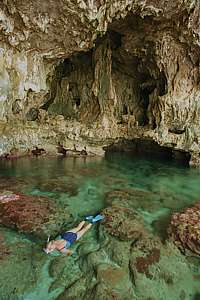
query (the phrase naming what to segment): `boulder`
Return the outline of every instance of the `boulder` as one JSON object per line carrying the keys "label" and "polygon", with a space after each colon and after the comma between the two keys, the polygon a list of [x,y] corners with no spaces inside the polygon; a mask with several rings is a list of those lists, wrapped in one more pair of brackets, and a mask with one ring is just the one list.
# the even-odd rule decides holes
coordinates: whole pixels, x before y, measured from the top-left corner
{"label": "boulder", "polygon": [[65,181],[52,179],[48,179],[48,181],[44,181],[37,184],[37,188],[42,191],[45,192],[61,193],[65,193],[69,195],[70,197],[75,196],[78,194],[78,185],[74,184],[76,183]]}
{"label": "boulder", "polygon": [[168,229],[168,233],[170,238],[177,246],[181,251],[185,253],[189,251],[190,252],[199,256],[200,254],[200,202],[198,202],[198,203],[191,207],[184,209],[183,211],[172,214],[170,224]]}
{"label": "boulder", "polygon": [[145,274],[148,277],[152,278],[152,276],[149,271],[149,266],[150,266],[158,262],[159,262],[160,256],[160,249],[156,248],[153,248],[150,252],[150,253],[145,256],[136,257],[135,267],[137,271],[137,272]]}
{"label": "boulder", "polygon": [[72,284],[69,289],[66,289],[62,295],[58,298],[59,300],[74,299],[81,299],[88,300],[92,299],[105,300],[112,300],[116,299],[121,300],[136,299],[132,284],[129,280],[129,273],[122,268],[115,265],[110,264],[106,263],[100,263],[95,270],[95,275],[91,278],[92,273],[87,274],[90,276],[82,277],[75,281],[75,284]]}
{"label": "boulder", "polygon": [[131,282],[129,280],[129,275],[126,270],[117,266],[115,266],[107,264],[102,264],[98,266],[97,271],[97,278],[98,284],[94,290],[93,291],[92,297],[93,299],[110,300],[117,299],[121,300],[136,299]]}
{"label": "boulder", "polygon": [[118,206],[112,206],[107,208],[102,212],[105,216],[104,226],[106,231],[111,235],[112,235],[124,241],[134,241],[139,239],[143,234],[145,230],[144,227],[143,222],[141,218],[137,213],[136,211],[126,208]]}
{"label": "boulder", "polygon": [[[2,193],[3,191],[10,190],[11,186],[12,187],[12,191],[15,192],[23,190],[23,188],[25,188],[27,184],[27,182],[23,179],[14,177],[10,177],[2,176],[0,178],[0,192]],[[29,180],[30,182],[30,179]]]}
{"label": "boulder", "polygon": [[69,212],[65,209],[57,206],[52,200],[46,197],[25,195],[26,194],[15,193],[11,191],[8,191],[0,194],[0,224],[24,233],[30,233],[43,238],[49,234],[53,235],[56,234],[63,228],[66,221],[70,221],[70,216]]}
{"label": "boulder", "polygon": [[154,300],[161,299],[189,299],[198,285],[194,281],[193,275],[191,271],[191,266],[187,265],[186,259],[172,242],[167,242],[163,244],[153,236],[149,236],[141,240],[131,249],[130,256],[129,270],[134,283],[137,296],[137,299],[150,299]]}
{"label": "boulder", "polygon": [[132,246],[130,250],[130,261],[129,265],[130,267],[130,271],[133,277],[135,276],[135,271],[137,271],[137,273],[143,274],[147,277],[151,279],[152,279],[153,275],[150,270],[153,265],[159,262],[161,254],[161,250],[163,246],[160,239],[151,233],[147,231],[146,231],[142,238],[138,240],[136,244],[132,244]]}
{"label": "boulder", "polygon": [[118,204],[129,207],[133,208],[137,208],[139,207],[142,209],[149,211],[153,211],[158,209],[160,205],[160,196],[157,194],[149,191],[139,190],[141,189],[126,188],[123,188],[119,189],[115,189],[110,191],[105,194],[105,200],[106,204],[110,205],[113,204]]}

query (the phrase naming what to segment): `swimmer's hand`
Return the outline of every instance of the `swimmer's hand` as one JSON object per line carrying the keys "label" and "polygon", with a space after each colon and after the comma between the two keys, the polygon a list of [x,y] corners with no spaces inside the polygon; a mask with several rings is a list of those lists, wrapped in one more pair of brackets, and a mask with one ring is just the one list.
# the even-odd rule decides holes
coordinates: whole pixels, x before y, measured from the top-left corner
{"label": "swimmer's hand", "polygon": [[49,253],[53,252],[54,249],[50,250],[47,248],[43,248],[43,250],[46,254],[50,254]]}
{"label": "swimmer's hand", "polygon": [[60,251],[60,252],[67,255],[67,256],[71,256],[73,253],[73,251],[68,249],[62,249],[58,251]]}

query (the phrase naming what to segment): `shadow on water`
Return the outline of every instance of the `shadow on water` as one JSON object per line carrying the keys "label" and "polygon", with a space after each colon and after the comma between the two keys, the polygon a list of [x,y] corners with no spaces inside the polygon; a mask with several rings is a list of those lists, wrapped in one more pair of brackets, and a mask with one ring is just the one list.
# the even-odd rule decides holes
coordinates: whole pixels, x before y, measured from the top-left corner
{"label": "shadow on water", "polygon": [[124,153],[127,155],[137,158],[142,158],[148,160],[161,161],[167,163],[174,163],[172,164],[188,167],[191,156],[189,152],[174,149],[162,146],[161,146],[154,141],[146,139],[123,140],[123,139],[109,146],[104,148],[106,152],[106,156],[108,157],[114,153],[118,153],[122,154]]}

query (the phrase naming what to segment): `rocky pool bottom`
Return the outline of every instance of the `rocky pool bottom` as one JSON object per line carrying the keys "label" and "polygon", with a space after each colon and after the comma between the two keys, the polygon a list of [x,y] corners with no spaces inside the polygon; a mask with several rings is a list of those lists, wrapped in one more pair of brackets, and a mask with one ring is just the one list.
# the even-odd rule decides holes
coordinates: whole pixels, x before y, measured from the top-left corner
{"label": "rocky pool bottom", "polygon": [[[104,158],[31,158],[8,161],[0,161],[0,231],[0,300],[89,300],[93,299],[102,300],[120,299],[125,300],[200,300],[200,260],[198,254],[179,247],[181,251],[177,248],[177,244],[169,238],[169,225],[172,215],[199,202],[200,194],[200,172],[195,169],[184,168],[171,163],[146,160],[125,154],[111,154]],[[104,222],[95,225],[84,237],[73,246],[74,254],[70,258],[63,255],[46,255],[42,250],[49,233],[53,239],[59,232],[71,228],[86,216],[102,212],[106,217]],[[186,228],[177,227],[179,241],[190,247],[191,243],[182,240],[182,234]],[[12,201],[7,201],[4,195],[11,195]]]}

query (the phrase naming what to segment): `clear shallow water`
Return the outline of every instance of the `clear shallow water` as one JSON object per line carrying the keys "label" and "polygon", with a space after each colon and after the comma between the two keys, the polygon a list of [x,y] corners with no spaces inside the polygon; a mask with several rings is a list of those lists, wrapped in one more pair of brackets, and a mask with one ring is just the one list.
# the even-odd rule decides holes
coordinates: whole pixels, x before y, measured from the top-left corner
{"label": "clear shallow water", "polygon": [[[21,192],[33,195],[42,195],[52,198],[55,202],[67,205],[75,220],[80,221],[85,215],[98,213],[102,209],[108,205],[108,194],[116,190],[141,192],[149,192],[154,195],[151,201],[144,196],[139,195],[137,199],[132,204],[135,209],[141,214],[145,221],[147,227],[156,235],[165,238],[166,234],[166,227],[171,213],[182,208],[190,205],[200,199],[200,172],[196,169],[190,169],[166,162],[152,161],[134,157],[126,154],[113,154],[103,158],[48,158],[44,157],[28,159],[22,159],[14,161],[0,161],[0,175],[5,177],[22,179],[26,181],[26,184],[22,186]],[[4,234],[8,243],[23,243],[27,245],[27,249],[23,250],[12,263],[19,267],[20,273],[20,264],[23,259],[23,251],[29,251],[25,253],[27,261],[23,262],[23,267],[29,268],[32,277],[31,281],[36,283],[35,289],[26,293],[22,293],[21,282],[19,291],[15,291],[12,298],[9,284],[5,288],[4,295],[0,295],[0,300],[15,299],[30,300],[55,299],[63,289],[63,284],[57,285],[56,289],[50,291],[49,289],[53,280],[50,275],[48,268],[50,261],[55,258],[45,256],[38,247],[36,255],[31,247],[37,247],[26,236],[0,226],[0,234]],[[12,276],[12,267],[5,265],[4,273],[0,273],[0,281],[5,280],[4,275],[9,281]],[[95,238],[95,234],[88,234],[87,239],[93,242],[91,247],[98,247]],[[40,262],[42,266],[39,276],[36,271]],[[196,268],[197,275],[200,273],[199,261]],[[85,251],[83,242],[79,247]],[[64,190],[67,185],[69,191]]]}

